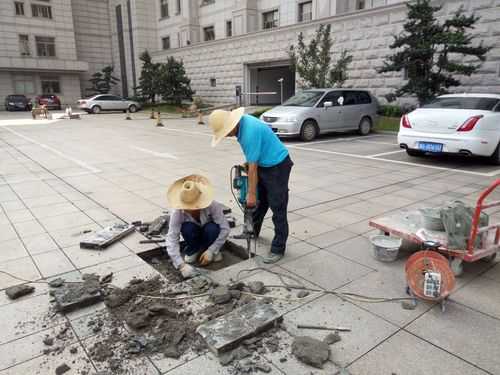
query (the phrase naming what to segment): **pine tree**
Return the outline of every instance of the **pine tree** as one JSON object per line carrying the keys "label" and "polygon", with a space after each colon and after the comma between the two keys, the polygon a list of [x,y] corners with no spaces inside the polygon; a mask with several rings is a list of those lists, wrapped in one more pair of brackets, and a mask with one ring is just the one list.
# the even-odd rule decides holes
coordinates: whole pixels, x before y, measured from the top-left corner
{"label": "pine tree", "polygon": [[91,90],[96,93],[102,94],[106,94],[110,92],[112,87],[117,84],[120,80],[113,76],[114,67],[110,66],[106,66],[99,72],[94,73],[89,81],[92,85]]}
{"label": "pine tree", "polygon": [[342,51],[339,59],[332,68],[331,50],[333,46],[333,42],[331,36],[331,26],[322,24],[316,31],[315,35],[307,45],[304,39],[304,35],[299,32],[297,46],[292,45],[288,52],[292,65],[303,81],[305,87],[323,88],[336,86],[341,87],[347,78],[347,68],[352,60],[352,56],[347,53],[347,51]]}
{"label": "pine tree", "polygon": [[[459,9],[451,18],[441,23],[436,19],[435,14],[442,6],[432,6],[430,0],[418,0],[407,4],[408,11],[407,22],[403,25],[404,31],[396,36],[390,48],[399,50],[393,55],[386,58],[380,73],[406,70],[409,81],[395,92],[395,96],[415,95],[421,104],[448,92],[447,88],[459,86],[461,83],[457,75],[469,76],[476,72],[486,58],[486,54],[492,48],[484,46],[481,41],[477,46],[472,45],[473,38],[467,31],[473,28],[479,18],[474,15],[465,15],[463,7]],[[459,57],[463,58],[468,56],[473,57],[475,61],[469,63],[461,62]]]}
{"label": "pine tree", "polygon": [[187,99],[191,100],[195,92],[190,88],[190,79],[187,77],[184,66],[182,61],[178,61],[173,57],[169,57],[166,63],[161,64],[159,68],[159,93],[164,101],[178,105],[182,104],[182,100]]}
{"label": "pine tree", "polygon": [[159,75],[160,64],[154,63],[152,62],[152,58],[147,50],[140,55],[140,59],[143,63],[141,73],[139,80],[139,84],[136,88],[140,97],[145,101],[149,101],[154,104],[156,96],[159,92],[159,88],[160,84],[158,75]]}

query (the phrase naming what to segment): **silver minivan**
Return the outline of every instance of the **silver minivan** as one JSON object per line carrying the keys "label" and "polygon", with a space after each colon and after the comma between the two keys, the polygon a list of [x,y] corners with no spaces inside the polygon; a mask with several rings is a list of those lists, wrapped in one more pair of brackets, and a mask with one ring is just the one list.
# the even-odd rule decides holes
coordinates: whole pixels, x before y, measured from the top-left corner
{"label": "silver minivan", "polygon": [[346,89],[309,89],[298,93],[279,106],[263,113],[259,119],[268,124],[279,137],[299,136],[303,141],[312,141],[321,133],[336,132],[354,130],[358,130],[361,135],[368,135],[377,120],[378,100],[366,90]]}
{"label": "silver minivan", "polygon": [[86,99],[81,99],[77,101],[79,108],[89,113],[97,114],[103,111],[124,111],[128,110],[129,112],[133,113],[140,109],[141,107],[139,103],[128,99],[125,99],[119,96],[107,94],[99,94]]}

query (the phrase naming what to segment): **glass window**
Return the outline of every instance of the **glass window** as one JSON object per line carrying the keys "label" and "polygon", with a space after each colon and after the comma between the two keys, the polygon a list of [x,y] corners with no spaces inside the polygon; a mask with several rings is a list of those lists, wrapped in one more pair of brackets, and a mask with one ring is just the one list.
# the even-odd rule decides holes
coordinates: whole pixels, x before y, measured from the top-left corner
{"label": "glass window", "polygon": [[356,0],[356,10],[361,10],[366,8],[366,0]]}
{"label": "glass window", "polygon": [[55,44],[55,38],[51,37],[42,37],[36,36],[35,39],[37,51],[37,55],[40,57],[55,57],[56,55]]}
{"label": "glass window", "polygon": [[42,77],[41,79],[42,93],[45,94],[61,94],[59,78],[55,77]]}
{"label": "glass window", "polygon": [[278,27],[279,23],[279,14],[278,10],[274,10],[272,11],[263,13],[263,29],[269,29]]}
{"label": "glass window", "polygon": [[357,92],[353,91],[345,91],[344,94],[344,101],[343,105],[345,106],[350,105],[354,105],[358,104],[357,101]]}
{"label": "glass window", "polygon": [[50,6],[36,4],[32,4],[31,6],[32,12],[32,16],[35,17],[39,17],[43,18],[52,19],[52,15],[51,8]]}
{"label": "glass window", "polygon": [[24,3],[20,2],[14,2],[15,6],[15,9],[16,15],[25,15],[24,8]]}
{"label": "glass window", "polygon": [[163,50],[167,50],[171,48],[170,45],[170,37],[166,37],[162,38],[162,48]]}
{"label": "glass window", "polygon": [[208,41],[215,40],[215,33],[214,26],[211,26],[203,28],[204,40],[204,41]]}
{"label": "glass window", "polygon": [[324,95],[324,91],[303,91],[298,93],[283,103],[284,106],[293,106],[306,107],[310,107],[314,106],[319,99]]}
{"label": "glass window", "polygon": [[232,21],[230,20],[228,21],[226,21],[226,37],[232,37]]}
{"label": "glass window", "polygon": [[338,99],[342,96],[342,92],[340,91],[333,91],[328,93],[322,98],[322,99],[320,103],[319,102],[318,107],[324,107],[324,103],[327,102],[332,102],[332,105],[335,106],[339,106]]}
{"label": "glass window", "polygon": [[179,15],[180,15],[182,11],[181,6],[181,0],[176,0],[176,14]]}
{"label": "glass window", "polygon": [[366,92],[360,91],[361,92],[357,92],[357,104],[369,104],[371,103],[371,99],[370,95]]}
{"label": "glass window", "polygon": [[29,56],[31,55],[29,41],[29,36],[24,34],[20,34],[19,37],[19,42],[20,52],[21,56]]}
{"label": "glass window", "polygon": [[161,18],[165,18],[169,17],[169,11],[168,4],[168,0],[160,0],[160,10]]}
{"label": "glass window", "polygon": [[421,107],[424,108],[431,108],[454,109],[481,110],[492,111],[496,105],[500,102],[500,99],[493,98],[479,97],[444,97],[440,98],[437,98],[429,103]]}
{"label": "glass window", "polygon": [[202,1],[201,5],[203,6],[213,4],[215,3],[215,0],[202,0]]}
{"label": "glass window", "polygon": [[24,76],[20,76],[14,77],[14,81],[15,93],[18,94],[33,94],[35,93],[34,82],[33,77],[28,75],[22,75]]}
{"label": "glass window", "polygon": [[210,78],[210,86],[212,87],[216,87],[216,78]]}
{"label": "glass window", "polygon": [[312,19],[312,0],[308,2],[300,3],[299,6],[299,17],[298,21],[300,22],[304,22],[311,21]]}

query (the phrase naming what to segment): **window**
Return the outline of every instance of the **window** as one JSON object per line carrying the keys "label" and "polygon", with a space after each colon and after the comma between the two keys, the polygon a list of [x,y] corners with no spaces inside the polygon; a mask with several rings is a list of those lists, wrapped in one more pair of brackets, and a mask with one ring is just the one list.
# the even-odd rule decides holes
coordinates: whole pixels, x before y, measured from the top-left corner
{"label": "window", "polygon": [[361,10],[366,8],[366,0],[356,0],[356,10]]}
{"label": "window", "polygon": [[279,14],[278,10],[274,10],[272,11],[263,13],[263,29],[269,29],[278,27],[279,18]]}
{"label": "window", "polygon": [[215,0],[202,0],[201,6],[203,6],[213,4],[215,3]]}
{"label": "window", "polygon": [[55,77],[42,77],[41,80],[42,93],[45,94],[61,94],[59,78]]}
{"label": "window", "polygon": [[42,37],[36,36],[35,39],[37,51],[37,55],[40,57],[54,57],[56,56],[55,45],[55,38],[51,37]]}
{"label": "window", "polygon": [[32,12],[32,16],[35,17],[39,17],[43,18],[52,19],[52,16],[51,7],[49,6],[34,4],[31,5]]}
{"label": "window", "polygon": [[33,77],[28,75],[24,75],[22,76],[15,76],[14,79],[14,83],[15,93],[18,94],[33,94],[35,93],[34,82]]}
{"label": "window", "polygon": [[324,103],[327,102],[332,102],[332,105],[335,106],[339,106],[338,99],[342,96],[342,92],[340,91],[331,91],[326,94],[318,105],[319,108],[324,107]]}
{"label": "window", "polygon": [[308,2],[300,3],[299,6],[299,16],[298,21],[300,22],[304,22],[311,21],[312,19],[312,0]]}
{"label": "window", "polygon": [[160,0],[160,10],[161,18],[165,18],[169,17],[168,0]]}
{"label": "window", "polygon": [[20,56],[29,56],[31,55],[29,41],[29,36],[24,34],[20,34],[19,37]]}
{"label": "window", "polygon": [[162,48],[163,50],[167,50],[171,48],[170,43],[170,37],[166,37],[162,38]]}
{"label": "window", "polygon": [[226,21],[226,37],[232,37],[232,21],[230,20],[228,21]]}
{"label": "window", "polygon": [[345,106],[352,105],[356,105],[357,103],[357,92],[353,91],[348,91],[344,92],[344,101],[343,105]]}
{"label": "window", "polygon": [[203,28],[204,40],[204,41],[208,41],[215,40],[215,33],[214,26],[211,26]]}
{"label": "window", "polygon": [[492,111],[499,102],[499,100],[495,98],[481,97],[455,97],[439,97],[435,99],[429,103],[422,106],[422,108],[439,108],[454,109],[471,110],[475,110]]}
{"label": "window", "polygon": [[216,87],[216,78],[210,78],[210,86],[212,87]]}
{"label": "window", "polygon": [[357,104],[369,104],[371,103],[371,99],[370,95],[366,92],[362,91],[358,91],[360,92],[357,92]]}
{"label": "window", "polygon": [[181,7],[181,0],[176,0],[176,14],[179,15],[180,15],[182,10]]}
{"label": "window", "polygon": [[283,105],[286,106],[310,107],[314,106],[319,99],[324,95],[324,91],[303,91],[298,93],[286,101]]}
{"label": "window", "polygon": [[25,15],[24,8],[24,3],[20,2],[14,2],[15,6],[15,9],[16,15]]}

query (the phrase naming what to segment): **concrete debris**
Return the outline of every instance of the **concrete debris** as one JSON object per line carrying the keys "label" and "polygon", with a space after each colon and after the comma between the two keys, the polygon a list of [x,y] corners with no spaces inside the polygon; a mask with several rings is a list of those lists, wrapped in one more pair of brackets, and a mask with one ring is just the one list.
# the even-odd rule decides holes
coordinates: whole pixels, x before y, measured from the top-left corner
{"label": "concrete debris", "polygon": [[219,356],[219,362],[220,362],[222,366],[226,366],[230,364],[234,361],[236,360],[240,360],[251,356],[252,354],[249,350],[244,347],[239,347],[229,352],[224,353]]}
{"label": "concrete debris", "polygon": [[81,241],[80,244],[80,249],[98,249],[96,250],[104,249],[119,240],[123,238],[134,231],[135,231],[135,226],[127,224],[119,223],[110,226],[102,229],[92,234],[92,236]]}
{"label": "concrete debris", "polygon": [[112,272],[100,278],[100,284],[107,284],[111,283],[111,282],[113,278],[113,272]]}
{"label": "concrete debris", "polygon": [[26,295],[33,293],[35,291],[35,287],[25,284],[21,285],[18,285],[10,287],[5,290],[5,292],[9,299],[10,299],[14,300]]}
{"label": "concrete debris", "polygon": [[302,290],[297,293],[297,298],[303,298],[307,297],[310,293],[311,292],[304,290]]}
{"label": "concrete debris", "polygon": [[253,282],[249,282],[247,286],[248,286],[251,292],[255,294],[263,294],[265,291],[265,287],[263,282],[259,281],[251,281]]}
{"label": "concrete debris", "polygon": [[341,337],[338,332],[334,332],[329,334],[323,339],[323,340],[326,344],[331,345],[337,342],[341,341]]}
{"label": "concrete debris", "polygon": [[148,311],[144,310],[140,310],[140,311],[133,312],[129,314],[126,318],[126,321],[127,325],[134,329],[140,329],[145,327],[149,325],[150,321],[150,314]]}
{"label": "concrete debris", "polygon": [[77,347],[73,347],[71,348],[70,348],[69,352],[72,354],[76,354],[78,351]]}
{"label": "concrete debris", "polygon": [[269,365],[252,360],[248,360],[248,361],[243,362],[236,365],[235,368],[239,373],[250,374],[248,373],[259,372],[269,373],[273,370],[272,369]]}
{"label": "concrete debris", "polygon": [[44,345],[48,346],[52,346],[54,343],[54,338],[47,336],[46,336],[43,340]]}
{"label": "concrete debris", "polygon": [[416,301],[410,301],[412,302],[407,301],[403,301],[402,300],[401,305],[404,310],[415,310],[417,306]]}
{"label": "concrete debris", "polygon": [[154,303],[154,304],[148,307],[148,309],[152,314],[159,315],[163,315],[167,316],[171,318],[178,318],[180,313],[169,306],[159,303]]}
{"label": "concrete debris", "polygon": [[227,303],[232,300],[232,295],[228,287],[226,286],[220,286],[212,290],[211,295],[210,294],[212,301],[216,304],[223,304]]}
{"label": "concrete debris", "polygon": [[52,280],[47,284],[51,287],[54,288],[58,288],[64,285],[65,281],[63,278],[57,278]]}
{"label": "concrete debris", "polygon": [[61,375],[67,372],[72,369],[65,363],[63,363],[56,368],[55,373],[57,375]]}
{"label": "concrete debris", "polygon": [[60,312],[66,313],[78,309],[82,308],[101,302],[104,298],[104,293],[99,282],[99,276],[94,274],[84,274],[82,276],[83,282],[77,282],[64,285],[52,291],[52,295],[54,296],[56,303],[56,309]]}
{"label": "concrete debris", "polygon": [[326,343],[310,337],[306,336],[300,336],[295,338],[292,344],[292,352],[298,360],[304,363],[320,369],[323,368],[323,364],[328,360],[330,355],[330,351],[329,347]]}

